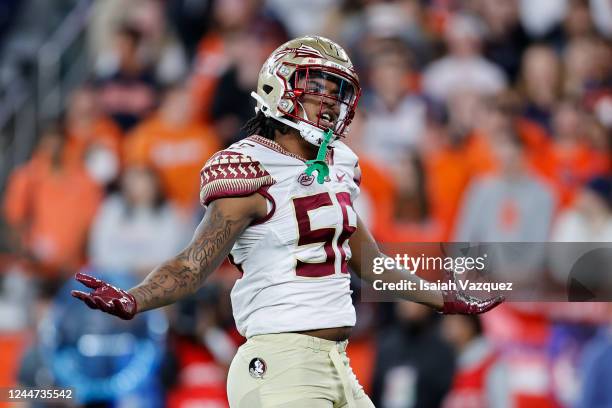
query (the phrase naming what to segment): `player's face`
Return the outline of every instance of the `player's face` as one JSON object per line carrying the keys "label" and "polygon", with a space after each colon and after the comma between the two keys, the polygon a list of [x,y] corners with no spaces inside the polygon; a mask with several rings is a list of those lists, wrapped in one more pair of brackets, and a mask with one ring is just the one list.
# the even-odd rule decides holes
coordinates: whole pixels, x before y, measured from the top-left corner
{"label": "player's face", "polygon": [[306,119],[325,129],[330,128],[336,132],[339,126],[346,118],[347,108],[353,103],[355,95],[354,88],[348,81],[336,76],[318,71],[312,71],[305,75],[299,75],[297,80],[296,89],[303,90],[303,94],[298,100],[297,115]]}
{"label": "player's face", "polygon": [[[311,121],[317,123],[326,128],[334,128],[337,119],[340,113],[340,103],[332,99],[322,98],[316,95],[306,94],[301,97],[301,104],[299,107],[304,110],[298,114],[304,116]],[[330,95],[337,92],[337,85],[331,81],[320,78],[310,79],[302,85],[307,92]]]}

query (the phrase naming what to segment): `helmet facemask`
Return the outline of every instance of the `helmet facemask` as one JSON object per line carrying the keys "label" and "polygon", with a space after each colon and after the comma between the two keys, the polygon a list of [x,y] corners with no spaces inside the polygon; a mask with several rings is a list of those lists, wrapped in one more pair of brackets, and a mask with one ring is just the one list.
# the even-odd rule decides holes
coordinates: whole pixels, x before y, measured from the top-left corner
{"label": "helmet facemask", "polygon": [[[286,116],[297,122],[303,122],[320,130],[321,135],[326,130],[331,129],[334,135],[334,139],[345,137],[353,118],[358,98],[358,86],[351,78],[340,71],[334,71],[333,69],[314,66],[297,67],[291,78],[279,106],[279,110]],[[320,141],[314,143],[319,145]]]}

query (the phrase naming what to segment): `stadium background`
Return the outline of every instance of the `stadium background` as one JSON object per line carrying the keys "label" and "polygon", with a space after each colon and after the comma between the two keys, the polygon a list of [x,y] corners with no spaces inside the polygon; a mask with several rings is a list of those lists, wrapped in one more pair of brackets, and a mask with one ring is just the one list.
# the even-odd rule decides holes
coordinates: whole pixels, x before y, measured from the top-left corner
{"label": "stadium background", "polygon": [[[233,325],[228,293],[238,272],[225,264],[193,299],[127,323],[91,311],[68,296],[72,275],[82,267],[127,287],[185,244],[203,212],[198,205],[198,171],[210,154],[244,136],[239,128],[253,113],[254,102],[248,95],[256,85],[258,70],[269,53],[288,38],[309,33],[323,34],[348,48],[365,90],[347,143],[358,152],[363,172],[362,199],[355,205],[379,241],[612,241],[610,161],[612,116],[612,3],[608,0],[407,0],[401,1],[351,0],[103,0],[0,1],[0,102],[2,210],[0,277],[0,385],[71,386],[87,406],[225,407],[225,371],[241,339]],[[354,290],[359,319],[349,347],[352,366],[378,407],[603,407],[612,404],[612,338],[608,303],[519,303],[504,305],[482,318],[440,317],[418,305],[361,303],[357,283]]]}

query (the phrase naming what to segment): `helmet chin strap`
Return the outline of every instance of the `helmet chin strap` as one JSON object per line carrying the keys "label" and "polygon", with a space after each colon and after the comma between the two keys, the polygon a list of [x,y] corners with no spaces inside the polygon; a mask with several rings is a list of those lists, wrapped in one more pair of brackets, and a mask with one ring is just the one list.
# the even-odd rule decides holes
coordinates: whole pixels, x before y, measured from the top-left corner
{"label": "helmet chin strap", "polygon": [[[324,139],[324,131],[301,120],[299,123],[293,122],[283,117],[277,117],[270,114],[270,109],[260,96],[255,92],[251,92],[251,96],[261,105],[261,111],[266,117],[270,117],[298,131],[303,138],[310,143],[316,146],[320,146]],[[327,143],[332,143],[336,139],[332,133],[332,139]],[[255,107],[255,111],[258,112],[259,108]],[[305,116],[304,119],[309,120]]]}
{"label": "helmet chin strap", "polygon": [[[297,123],[290,121],[283,117],[275,117],[269,114],[269,108],[260,96],[256,93],[252,91],[251,96],[262,106],[261,111],[266,117],[270,117],[299,131],[301,136],[310,143],[319,146],[316,159],[306,161],[307,166],[306,173],[310,177],[315,170],[317,173],[317,182],[322,185],[329,176],[329,168],[325,161],[328,146],[335,140],[332,129],[328,129],[324,132],[308,123],[302,122]],[[302,106],[304,113],[304,119],[308,120],[305,111]],[[259,110],[256,106],[255,111]]]}

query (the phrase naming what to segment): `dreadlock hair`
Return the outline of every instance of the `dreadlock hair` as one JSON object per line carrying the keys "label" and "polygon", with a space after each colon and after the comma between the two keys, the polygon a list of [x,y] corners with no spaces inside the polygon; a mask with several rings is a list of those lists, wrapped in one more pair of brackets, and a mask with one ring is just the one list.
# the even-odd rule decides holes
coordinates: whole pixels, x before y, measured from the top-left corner
{"label": "dreadlock hair", "polygon": [[281,123],[273,118],[267,117],[259,110],[257,114],[247,121],[241,129],[247,136],[250,136],[256,134],[271,140],[274,140],[275,132],[277,129],[280,133],[285,134],[289,132],[290,128],[288,125]]}

